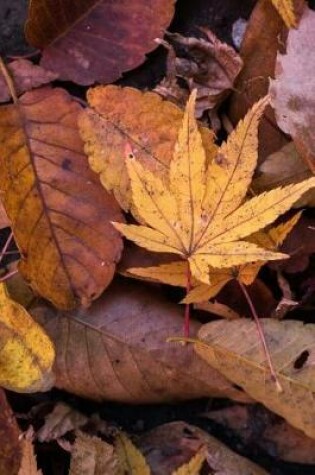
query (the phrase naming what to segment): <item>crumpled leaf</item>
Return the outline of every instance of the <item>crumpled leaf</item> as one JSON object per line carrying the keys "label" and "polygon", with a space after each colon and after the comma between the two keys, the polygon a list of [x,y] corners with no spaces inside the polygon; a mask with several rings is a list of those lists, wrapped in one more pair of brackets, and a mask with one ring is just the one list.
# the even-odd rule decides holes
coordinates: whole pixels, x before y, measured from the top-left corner
{"label": "crumpled leaf", "polygon": [[25,28],[26,36],[31,45],[43,50],[41,65],[46,68],[59,73],[61,80],[71,80],[79,84],[88,85],[95,82],[108,83],[116,81],[124,72],[134,68],[142,63],[145,58],[145,54],[156,48],[155,38],[162,36],[165,29],[171,21],[174,11],[174,0],[151,0],[149,5],[145,0],[132,1],[126,0],[120,0],[119,4],[108,0],[76,0],[75,5],[72,0],[60,0],[57,5],[54,0],[32,0],[29,5],[29,12]]}
{"label": "crumpled leaf", "polygon": [[[125,166],[126,144],[130,144],[137,156],[137,159],[153,173],[158,173],[161,178],[167,180],[170,162],[180,126],[183,118],[183,112],[171,102],[161,100],[160,96],[151,92],[144,93],[132,88],[123,88],[112,85],[105,87],[101,86],[89,90],[87,96],[90,107],[84,110],[79,117],[79,127],[81,135],[85,143],[85,152],[89,158],[89,164],[93,171],[99,174],[103,186],[109,191],[113,191],[114,195],[122,208],[127,212],[131,206],[131,194],[129,177]],[[203,143],[205,147],[208,161],[212,159],[216,151],[216,147],[213,142],[214,135],[209,129],[202,127],[201,131]]]}
{"label": "crumpled leaf", "polygon": [[19,469],[21,457],[21,450],[20,433],[19,428],[13,413],[7,401],[4,390],[0,387],[0,439],[1,443],[0,448],[0,471],[1,475],[16,475]]}
{"label": "crumpled leaf", "polygon": [[43,88],[26,93],[20,98],[17,104],[2,106],[0,122],[0,185],[3,192],[3,202],[12,224],[14,236],[22,256],[19,268],[22,274],[35,291],[61,308],[72,308],[79,304],[88,304],[101,293],[111,280],[122,249],[121,239],[109,221],[113,219],[122,220],[121,213],[114,199],[103,190],[94,174],[88,169],[77,127],[77,117],[81,107],[62,89]]}
{"label": "crumpled leaf", "polygon": [[305,464],[315,464],[315,440],[308,437],[301,431],[291,426],[284,420],[276,416],[260,405],[252,406],[241,405],[237,404],[232,406],[217,410],[207,412],[202,414],[202,416],[216,422],[241,440],[246,448],[251,453],[255,453],[258,448],[277,460],[279,459],[290,462]]}
{"label": "crumpled leaf", "polygon": [[117,466],[117,459],[114,451],[114,447],[97,437],[88,435],[81,432],[77,432],[76,440],[75,441],[72,452],[69,475],[118,475]]}
{"label": "crumpled leaf", "polygon": [[211,365],[236,384],[240,386],[253,398],[284,418],[295,427],[303,431],[311,438],[315,438],[315,401],[314,397],[315,387],[315,367],[314,363],[315,341],[315,326],[311,324],[305,325],[299,321],[287,320],[282,322],[271,319],[260,319],[276,373],[283,390],[280,394],[274,382],[270,377],[270,373],[260,342],[257,338],[257,329],[254,322],[246,319],[242,320],[230,321],[225,320],[212,322],[203,326],[197,334],[201,341],[195,344],[195,351]]}
{"label": "crumpled leaf", "polygon": [[[201,29],[207,39],[190,37],[185,37],[177,33],[174,34],[168,33],[167,36],[173,44],[180,46],[180,56],[176,57],[168,45],[169,53],[168,70],[166,78],[154,89],[159,93],[163,95],[166,99],[172,99],[172,97],[180,97],[182,106],[187,102],[189,90],[197,89],[196,106],[196,117],[200,118],[206,110],[211,110],[219,106],[221,102],[225,99],[233,87],[234,81],[242,67],[243,63],[240,57],[233,48],[222,42],[206,27]],[[184,79],[188,88],[187,94],[178,92],[176,94],[176,89],[181,89],[177,83],[176,76],[180,77]]]}
{"label": "crumpled leaf", "polygon": [[32,441],[32,432],[27,432],[24,436],[22,443],[22,458],[20,467],[18,475],[43,475],[42,471],[37,468],[37,463],[36,456],[34,452],[34,447]]}
{"label": "crumpled leaf", "polygon": [[85,425],[88,421],[88,417],[80,412],[76,410],[67,404],[63,402],[58,402],[51,412],[45,417],[45,421],[43,426],[39,429],[37,433],[37,437],[40,442],[49,442],[57,439],[61,437],[70,431],[76,430]]}
{"label": "crumpled leaf", "polygon": [[131,475],[151,475],[151,471],[143,455],[138,449],[124,433],[119,433],[116,438],[115,444],[116,454],[118,459],[119,467],[118,474],[123,475],[127,473]]}
{"label": "crumpled leaf", "polygon": [[281,17],[288,28],[292,28],[297,26],[297,20],[294,9],[294,5],[293,0],[271,0],[274,6],[278,11]]}
{"label": "crumpled leaf", "polygon": [[1,324],[0,333],[0,385],[16,392],[31,392],[44,391],[50,389],[53,384],[53,379],[51,371],[55,356],[54,346],[42,328],[34,321],[23,307],[9,298],[4,284],[0,282],[0,320]]}
{"label": "crumpled leaf", "polygon": [[[282,186],[292,183],[296,183],[313,175],[299,155],[293,142],[289,142],[289,143],[277,151],[267,157],[257,170],[257,178],[253,180],[252,188],[256,193],[260,193],[264,191],[269,190],[275,187]],[[311,206],[315,207],[315,194],[314,190],[309,190],[295,205],[295,207]]]}
{"label": "crumpled leaf", "polygon": [[315,12],[306,7],[300,22],[298,29],[290,30],[288,37],[286,54],[277,54],[276,79],[271,81],[270,90],[272,100],[272,104],[275,109],[277,121],[280,128],[286,133],[291,135],[293,139],[298,151],[311,171],[315,174],[315,134],[314,130],[315,116],[315,85],[313,79],[315,72],[315,62],[313,59],[313,50],[312,46],[315,40],[314,28],[315,16]]}
{"label": "crumpled leaf", "polygon": [[[75,313],[62,313],[45,306],[38,307],[32,310],[32,315],[46,330],[55,343],[57,354],[55,368],[57,387],[80,396],[96,400],[110,400],[133,403],[141,403],[183,400],[206,396],[224,396],[239,400],[243,398],[243,393],[232,387],[224,378],[198,358],[194,357],[194,353],[188,347],[184,349],[166,342],[167,337],[182,333],[182,312],[178,305],[168,303],[161,294],[135,282],[122,282],[118,281],[88,310],[79,310]],[[196,334],[199,324],[192,321],[192,334]]]}
{"label": "crumpled leaf", "polygon": [[[177,472],[178,467],[189,463],[194,455],[199,453],[205,450],[208,463],[213,473],[228,475],[267,475],[267,472],[252,462],[238,455],[222,443],[204,431],[196,427],[184,422],[179,421],[162,425],[141,436],[138,442],[138,446],[145,457],[152,470],[152,475],[174,475],[182,472]],[[186,471],[184,474],[191,473]]]}
{"label": "crumpled leaf", "polygon": [[251,199],[243,203],[257,159],[257,132],[259,119],[267,102],[267,98],[256,104],[221,147],[215,159],[206,167],[206,156],[194,116],[194,104],[196,91],[189,100],[170,167],[168,186],[132,156],[125,159],[132,186],[132,197],[136,210],[147,226],[141,226],[113,223],[116,228],[126,237],[140,246],[155,252],[166,252],[178,254],[189,263],[191,274],[199,281],[210,284],[209,267],[223,268],[248,263],[246,262],[280,259],[287,256],[261,248],[253,243],[242,240],[266,226],[291,207],[293,203],[309,189],[315,186],[315,178],[311,178],[299,184],[273,190]]}
{"label": "crumpled leaf", "polygon": [[[30,61],[25,59],[18,59],[8,64],[7,68],[13,79],[17,94],[19,95],[25,92],[55,80],[58,78],[58,74],[54,72],[45,69],[40,66],[34,64]],[[4,78],[0,75],[0,102],[5,102],[10,100],[11,96]]]}

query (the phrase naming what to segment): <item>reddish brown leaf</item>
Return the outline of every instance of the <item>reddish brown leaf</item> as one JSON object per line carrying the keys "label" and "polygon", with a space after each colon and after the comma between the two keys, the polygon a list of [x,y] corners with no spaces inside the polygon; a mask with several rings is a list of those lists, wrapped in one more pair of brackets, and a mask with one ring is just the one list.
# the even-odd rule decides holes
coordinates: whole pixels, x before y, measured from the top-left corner
{"label": "reddish brown leaf", "polygon": [[0,122],[0,154],[1,158],[0,185],[3,192],[3,202],[11,222],[16,241],[22,254],[20,265],[21,274],[30,282],[33,289],[60,308],[72,308],[80,303],[87,304],[99,295],[112,279],[116,263],[120,256],[122,245],[121,239],[110,223],[111,220],[122,219],[118,206],[113,198],[106,193],[99,183],[98,178],[89,169],[77,128],[77,118],[80,107],[64,90],[46,88],[25,93],[16,104],[2,107]]}
{"label": "reddish brown leaf", "polygon": [[46,68],[59,73],[61,78],[65,80],[71,80],[83,85],[91,84],[95,82],[109,83],[118,79],[123,72],[134,68],[143,62],[146,54],[157,46],[155,38],[163,36],[163,32],[170,22],[173,16],[175,0],[151,0],[149,3],[145,0],[130,1],[124,0],[117,2],[108,0],[45,0],[31,0],[29,8],[29,14],[26,26],[26,37],[33,46],[43,49],[41,65]]}
{"label": "reddish brown leaf", "polygon": [[[58,74],[47,70],[39,66],[34,64],[30,61],[25,59],[18,59],[7,65],[8,70],[11,74],[18,95],[22,93],[50,82],[58,78]],[[7,85],[3,77],[0,75],[0,102],[5,102],[10,100],[11,96],[8,90]]]}
{"label": "reddish brown leaf", "polygon": [[[109,291],[88,310],[80,310],[76,313],[59,313],[46,307],[40,307],[31,312],[35,319],[43,325],[55,344],[57,353],[55,369],[58,387],[81,396],[98,400],[107,399],[132,403],[142,403],[181,400],[205,396],[225,396],[238,399],[246,398],[244,394],[231,386],[226,380],[195,356],[190,345],[186,346],[166,342],[167,337],[182,334],[182,310],[180,306],[166,302],[162,295],[136,283],[120,282],[111,285]],[[195,335],[200,325],[193,322],[191,335]]]}
{"label": "reddish brown leaf", "polygon": [[19,438],[20,432],[12,411],[7,401],[4,390],[0,389],[0,475],[17,475],[19,468],[21,457],[21,446]]}

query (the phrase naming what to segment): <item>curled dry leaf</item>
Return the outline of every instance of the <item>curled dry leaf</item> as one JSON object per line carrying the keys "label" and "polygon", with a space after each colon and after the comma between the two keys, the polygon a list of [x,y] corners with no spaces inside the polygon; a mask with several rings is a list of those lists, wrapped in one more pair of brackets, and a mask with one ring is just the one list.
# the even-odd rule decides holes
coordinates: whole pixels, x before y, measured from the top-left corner
{"label": "curled dry leaf", "polygon": [[[136,403],[182,400],[205,396],[224,396],[239,400],[243,398],[243,393],[234,388],[218,373],[210,368],[187,347],[166,343],[169,336],[182,334],[182,319],[180,306],[167,303],[162,295],[133,282],[117,282],[112,285],[109,291],[88,310],[79,310],[75,313],[57,313],[53,308],[39,307],[32,310],[32,314],[44,327],[55,343],[57,356],[55,368],[57,386],[77,395],[97,400],[111,400]],[[196,334],[199,325],[193,321],[191,334]]]}
{"label": "curled dry leaf", "polygon": [[[79,120],[80,133],[85,143],[85,151],[89,158],[89,162],[92,170],[99,174],[102,184],[108,191],[112,191],[122,208],[127,211],[131,208],[131,197],[129,176],[125,164],[126,144],[130,144],[139,161],[150,171],[159,175],[161,179],[168,179],[169,165],[183,118],[183,112],[173,104],[167,101],[163,101],[158,94],[148,92],[144,93],[132,88],[123,88],[116,86],[101,86],[89,90],[87,96],[90,107],[81,113]],[[202,128],[201,131],[203,143],[205,147],[208,161],[212,159],[216,151],[216,147],[213,142],[213,133],[206,128]]]}
{"label": "curled dry leaf", "polygon": [[21,253],[20,271],[35,291],[61,308],[72,308],[80,303],[88,304],[101,293],[111,280],[122,249],[122,240],[109,222],[114,219],[123,220],[115,200],[100,186],[97,177],[89,170],[83,151],[83,146],[77,128],[77,118],[80,107],[65,90],[44,88],[26,93],[15,104],[2,107],[0,122],[0,153],[1,157],[0,182],[4,206],[11,221],[15,239]]}
{"label": "curled dry leaf", "polygon": [[204,431],[194,426],[181,422],[172,422],[158,427],[144,435],[138,440],[138,445],[144,455],[150,466],[152,471],[152,475],[171,475],[179,473],[196,475],[200,472],[177,472],[176,470],[182,465],[187,466],[195,454],[201,453],[204,448],[208,464],[214,473],[229,475],[267,475],[267,472],[252,462],[238,455],[222,443]]}
{"label": "curled dry leaf", "polygon": [[37,437],[40,442],[47,442],[58,439],[63,436],[70,431],[76,430],[85,425],[88,421],[88,417],[73,408],[67,404],[62,402],[58,402],[51,412],[45,417],[45,421],[43,426],[39,429],[37,433]]}
{"label": "curled dry leaf", "polygon": [[55,0],[31,0],[29,8],[28,18],[26,24],[26,37],[32,45],[43,50],[41,65],[46,68],[59,73],[62,80],[71,80],[79,84],[88,85],[97,81],[105,83],[113,82],[119,78],[123,72],[134,68],[143,62],[145,58],[145,54],[156,48],[155,38],[163,36],[164,31],[171,21],[174,11],[175,0],[151,0],[149,4],[146,0],[138,0],[134,1],[122,0],[118,3],[107,0],[76,0],[75,5],[72,0],[58,0],[57,5]]}
{"label": "curled dry leaf", "polygon": [[177,254],[187,262],[187,273],[203,283],[210,284],[209,269],[230,267],[255,261],[264,261],[288,257],[280,253],[273,252],[245,239],[271,223],[281,214],[288,210],[296,200],[315,185],[315,177],[295,185],[275,189],[244,202],[257,160],[257,132],[259,120],[268,101],[268,97],[258,102],[230,135],[227,142],[221,146],[215,159],[207,166],[206,155],[194,115],[194,107],[196,91],[193,92],[187,106],[169,171],[169,183],[167,184],[145,167],[132,155],[125,160],[131,183],[133,204],[144,225],[139,226],[131,224],[112,223],[122,234],[142,247],[155,252],[165,252]]}
{"label": "curled dry leaf", "polygon": [[21,455],[21,443],[19,438],[20,434],[19,428],[12,411],[7,401],[4,390],[0,387],[0,438],[1,442],[0,449],[0,471],[1,475],[15,475],[18,471],[20,465]]}
{"label": "curled dry leaf", "polygon": [[[35,88],[48,83],[58,78],[58,74],[54,72],[45,69],[40,66],[34,64],[30,61],[25,59],[20,59],[13,61],[7,65],[8,70],[11,74],[18,95]],[[11,96],[4,78],[0,75],[0,102],[5,102],[10,100]]]}
{"label": "curled dry leaf", "polygon": [[270,319],[261,319],[266,339],[275,370],[283,391],[279,392],[270,374],[260,342],[257,337],[257,330],[254,322],[245,319],[234,321],[217,321],[205,325],[200,329],[198,336],[201,341],[195,344],[195,351],[211,365],[236,384],[241,386],[249,395],[266,406],[272,411],[280,415],[295,427],[303,431],[311,438],[315,438],[315,404],[314,400],[315,384],[315,367],[314,363],[315,345],[315,326],[311,324],[305,325],[298,321],[278,321]]}
{"label": "curled dry leaf", "polygon": [[78,432],[76,438],[72,451],[69,475],[118,475],[117,458],[113,446],[109,444],[97,437],[92,437],[82,432]]}
{"label": "curled dry leaf", "polygon": [[[185,37],[179,34],[167,34],[173,44],[180,46],[181,56],[176,57],[170,48],[169,52],[168,71],[166,78],[162,82],[155,90],[168,99],[174,96],[176,88],[180,89],[176,81],[176,76],[183,78],[186,82],[189,90],[197,89],[196,108],[196,117],[200,118],[204,111],[216,108],[226,97],[233,87],[234,81],[242,67],[243,63],[240,57],[233,48],[222,42],[209,30],[203,27],[202,31],[207,39],[190,37]],[[184,95],[179,93],[176,96],[185,98],[184,104],[188,98],[188,94]]]}
{"label": "curled dry leaf", "polygon": [[8,389],[18,392],[29,392],[44,391],[50,389],[54,383],[51,371],[55,355],[54,348],[52,343],[42,328],[34,321],[23,307],[9,298],[3,282],[0,287],[0,385]]}
{"label": "curled dry leaf", "polygon": [[315,84],[313,79],[315,74],[315,58],[314,49],[312,46],[315,41],[314,23],[315,21],[315,12],[306,7],[300,22],[298,29],[290,30],[288,37],[286,54],[277,54],[276,76],[275,80],[271,81],[270,90],[272,100],[272,104],[275,109],[277,121],[280,128],[286,133],[291,135],[293,139],[298,151],[311,171],[315,174],[315,134],[314,130],[315,120]]}
{"label": "curled dry leaf", "polygon": [[225,430],[229,430],[242,440],[248,450],[255,452],[257,448],[261,449],[273,458],[279,459],[290,462],[305,464],[315,464],[315,440],[308,437],[301,431],[291,426],[284,420],[277,417],[262,406],[255,406],[233,405],[233,406],[218,410],[212,411],[202,414],[202,416],[210,419],[224,426]]}

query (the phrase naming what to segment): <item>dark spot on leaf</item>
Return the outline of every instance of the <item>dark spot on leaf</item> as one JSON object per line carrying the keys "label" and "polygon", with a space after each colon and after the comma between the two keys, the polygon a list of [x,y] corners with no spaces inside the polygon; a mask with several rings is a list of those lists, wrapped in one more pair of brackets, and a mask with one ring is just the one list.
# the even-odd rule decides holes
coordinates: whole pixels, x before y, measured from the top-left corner
{"label": "dark spot on leaf", "polygon": [[62,164],[61,165],[63,170],[67,171],[71,170],[71,160],[67,158],[65,158],[62,162]]}
{"label": "dark spot on leaf", "polygon": [[238,390],[239,391],[244,392],[242,388],[243,387],[241,387],[238,385],[233,383],[232,385],[234,389]]}
{"label": "dark spot on leaf", "polygon": [[300,369],[304,366],[307,361],[310,354],[308,350],[304,350],[298,357],[295,361],[294,364],[294,368],[296,369]]}

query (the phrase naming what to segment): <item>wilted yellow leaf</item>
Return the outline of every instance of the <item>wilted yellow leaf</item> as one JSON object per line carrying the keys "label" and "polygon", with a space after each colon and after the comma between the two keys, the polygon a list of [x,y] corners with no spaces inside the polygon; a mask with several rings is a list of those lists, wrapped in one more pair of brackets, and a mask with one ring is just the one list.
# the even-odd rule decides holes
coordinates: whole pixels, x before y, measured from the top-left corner
{"label": "wilted yellow leaf", "polygon": [[151,471],[144,457],[131,441],[125,434],[121,433],[117,436],[115,445],[116,447],[116,452],[118,459],[119,463],[119,467],[118,474],[123,475],[127,473],[130,475],[150,475]]}
{"label": "wilted yellow leaf", "polygon": [[279,13],[287,27],[289,28],[296,27],[297,25],[297,21],[296,16],[294,10],[294,5],[293,0],[271,0],[273,4]]}
{"label": "wilted yellow leaf", "polygon": [[291,424],[304,432],[310,437],[315,438],[315,367],[314,363],[315,347],[315,325],[306,325],[298,321],[278,321],[271,319],[260,319],[262,324],[275,371],[283,390],[280,394],[271,378],[265,354],[257,337],[257,329],[254,322],[245,319],[230,321],[222,320],[203,325],[198,334],[200,341],[195,344],[195,351],[211,365],[234,383],[240,386],[252,397],[266,406],[272,411],[282,416]]}
{"label": "wilted yellow leaf", "polygon": [[1,325],[0,332],[0,385],[8,389],[18,392],[33,392],[50,389],[52,385],[53,381],[51,370],[54,360],[55,354],[53,345],[43,329],[34,321],[23,307],[9,298],[4,283],[0,284],[0,321]]}

